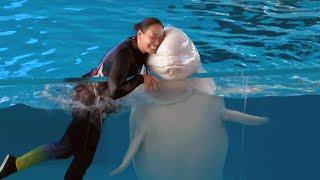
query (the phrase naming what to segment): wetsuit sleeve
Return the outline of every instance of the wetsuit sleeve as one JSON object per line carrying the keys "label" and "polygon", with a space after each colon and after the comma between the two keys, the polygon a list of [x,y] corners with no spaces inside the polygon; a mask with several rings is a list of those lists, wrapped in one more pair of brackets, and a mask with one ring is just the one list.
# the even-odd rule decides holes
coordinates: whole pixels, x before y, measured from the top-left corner
{"label": "wetsuit sleeve", "polygon": [[133,61],[132,60],[129,54],[130,52],[123,53],[125,52],[119,52],[119,55],[114,59],[112,64],[110,68],[108,82],[108,90],[109,96],[113,99],[117,99],[122,97],[130,93],[131,92],[138,86],[144,82],[144,79],[142,75],[138,74],[134,75],[133,77],[128,80],[127,81],[128,75],[132,67],[130,61]]}

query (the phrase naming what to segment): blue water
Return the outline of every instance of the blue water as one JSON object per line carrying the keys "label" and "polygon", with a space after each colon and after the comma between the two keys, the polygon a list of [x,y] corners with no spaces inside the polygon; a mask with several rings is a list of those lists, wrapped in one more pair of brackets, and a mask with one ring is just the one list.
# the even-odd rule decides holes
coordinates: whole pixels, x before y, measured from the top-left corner
{"label": "blue water", "polygon": [[[229,139],[229,146],[226,163],[224,170],[225,180],[238,180],[241,178],[247,180],[299,180],[303,179],[314,180],[318,180],[320,176],[318,169],[318,165],[320,160],[320,146],[318,138],[320,135],[318,128],[320,126],[318,108],[320,104],[320,96],[293,96],[289,97],[275,97],[253,98],[248,99],[246,111],[251,114],[266,116],[271,119],[269,123],[265,125],[257,127],[246,127],[244,143],[241,139],[242,133],[241,125],[234,123],[226,123]],[[0,110],[1,117],[0,146],[0,157],[3,157],[8,152],[15,154],[22,154],[40,144],[59,140],[70,121],[70,115],[64,111],[60,110],[34,109],[21,104]],[[107,119],[103,127],[103,132],[93,164],[89,169],[86,179],[110,179],[114,180],[127,179],[136,179],[132,166],[119,176],[112,177],[108,177],[108,173],[120,163],[129,143],[128,119],[129,115],[129,110],[112,116]],[[16,174],[7,180],[34,179],[47,179],[49,180],[62,179],[65,172],[71,159],[67,160],[51,161],[36,166]],[[226,98],[226,106],[231,109],[243,111],[243,101],[240,99],[234,99]],[[244,148],[242,162],[241,159],[241,147],[242,143]]]}
{"label": "blue water", "polygon": [[[188,34],[194,42],[200,53],[202,61],[209,72],[225,72],[271,70],[302,68],[320,68],[320,35],[320,2],[316,0],[288,1],[278,0],[269,1],[164,1],[147,3],[143,1],[107,1],[103,0],[81,1],[65,1],[61,0],[53,2],[20,0],[22,1],[0,1],[0,79],[19,78],[55,78],[78,77],[97,65],[106,52],[125,38],[134,34],[133,24],[148,16],[155,16],[162,20],[165,25],[172,25],[180,28]],[[249,78],[248,83],[255,90],[251,96],[263,96],[316,94],[320,92],[319,83],[319,73],[307,74],[285,74],[275,76],[258,76]],[[44,86],[16,86],[12,86],[0,87],[0,106],[4,107],[21,102],[43,107],[46,103],[40,103],[41,97],[39,93]],[[242,82],[241,78],[230,77],[216,78],[216,80],[223,90],[223,95],[234,97],[241,97],[238,89]]]}
{"label": "blue water", "polygon": [[[240,125],[232,124],[227,125],[230,138],[225,174],[228,179],[246,179],[250,180],[273,179],[277,180],[290,179],[320,179],[318,168],[320,146],[316,139],[320,135],[317,131],[319,115],[316,109],[319,105],[320,79],[320,16],[320,0],[294,0],[206,1],[194,0],[150,2],[144,1],[81,0],[77,1],[3,0],[0,4],[0,105],[1,109],[0,114],[0,159],[8,152],[20,154],[39,144],[56,140],[61,136],[68,124],[69,115],[65,112],[57,112],[53,109],[61,109],[62,105],[42,94],[47,91],[51,96],[64,98],[68,97],[73,84],[67,83],[53,84],[52,78],[61,78],[78,77],[97,65],[106,52],[125,38],[134,34],[132,25],[148,16],[158,17],[165,25],[173,25],[185,31],[194,42],[200,53],[202,62],[219,87],[217,94],[225,96],[228,107],[243,111],[243,98],[245,88],[248,99],[246,108],[248,112],[270,117],[271,122],[265,126],[246,128],[244,135]],[[88,173],[88,179],[109,179],[106,174],[119,163],[127,147],[128,139],[128,112],[123,112],[112,117],[105,125],[103,138],[95,162]],[[68,161],[58,161],[35,167],[9,179],[62,179]],[[112,179],[135,179],[132,167],[121,176]],[[44,109],[40,110],[22,108],[18,103]],[[244,143],[244,153],[241,162],[241,143]],[[243,72],[254,72],[249,76],[242,76]],[[308,73],[307,68],[313,68],[312,72]]]}

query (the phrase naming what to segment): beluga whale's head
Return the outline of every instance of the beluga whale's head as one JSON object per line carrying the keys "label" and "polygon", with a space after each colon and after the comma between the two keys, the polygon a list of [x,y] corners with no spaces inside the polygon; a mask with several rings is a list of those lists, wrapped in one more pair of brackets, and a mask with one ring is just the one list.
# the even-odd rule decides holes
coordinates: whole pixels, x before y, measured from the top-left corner
{"label": "beluga whale's head", "polygon": [[185,92],[187,90],[198,90],[204,93],[209,94],[213,94],[215,88],[215,84],[211,78],[185,79],[195,73],[204,73],[206,72],[202,65],[198,51],[195,46],[191,39],[181,30],[177,28],[170,26],[165,28],[165,37],[163,41],[157,50],[155,54],[150,55],[147,62],[147,66],[150,73],[161,78],[162,80],[158,87],[160,94],[169,94]]}
{"label": "beluga whale's head", "polygon": [[159,47],[156,53],[149,56],[148,61],[148,67],[151,71],[163,79],[168,80],[182,80],[195,73],[199,72],[200,64],[200,56],[195,46],[191,40],[184,32],[177,28],[173,27],[167,27],[165,30],[165,37],[163,41]]}

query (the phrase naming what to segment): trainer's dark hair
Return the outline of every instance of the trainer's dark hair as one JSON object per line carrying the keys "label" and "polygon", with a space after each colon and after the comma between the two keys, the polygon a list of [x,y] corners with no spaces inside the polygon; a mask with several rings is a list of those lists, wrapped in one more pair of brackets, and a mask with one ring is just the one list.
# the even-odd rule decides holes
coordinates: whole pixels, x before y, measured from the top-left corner
{"label": "trainer's dark hair", "polygon": [[164,29],[164,27],[160,20],[154,17],[149,17],[147,18],[146,18],[142,21],[138,23],[137,22],[134,26],[134,30],[135,29],[137,33],[139,29],[140,30],[143,32],[150,26],[154,24],[158,24],[161,25]]}

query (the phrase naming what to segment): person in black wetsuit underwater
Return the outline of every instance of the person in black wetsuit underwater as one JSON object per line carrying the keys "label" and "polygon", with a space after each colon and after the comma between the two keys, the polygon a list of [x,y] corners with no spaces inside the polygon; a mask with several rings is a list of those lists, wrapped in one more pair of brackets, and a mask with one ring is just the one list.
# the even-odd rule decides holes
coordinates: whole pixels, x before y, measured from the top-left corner
{"label": "person in black wetsuit underwater", "polygon": [[108,76],[108,83],[78,83],[73,91],[72,100],[79,102],[84,106],[72,108],[72,121],[61,140],[55,143],[42,145],[17,158],[11,155],[6,156],[0,168],[0,178],[6,177],[14,173],[25,169],[35,164],[51,159],[64,159],[73,156],[73,159],[64,177],[65,180],[82,180],[93,159],[100,136],[102,123],[104,116],[108,113],[115,111],[114,100],[125,96],[131,92],[141,84],[144,84],[147,90],[151,91],[155,90],[157,80],[147,74],[139,74],[144,64],[146,63],[147,55],[155,52],[160,45],[164,38],[164,28],[161,22],[156,18],[151,17],[145,19],[135,25],[136,35],[128,38],[107,53],[96,68],[92,69],[89,73],[85,74],[84,77],[102,76]]}

